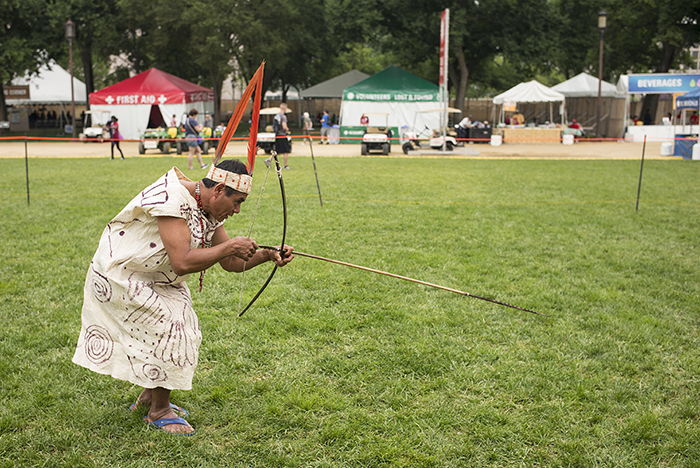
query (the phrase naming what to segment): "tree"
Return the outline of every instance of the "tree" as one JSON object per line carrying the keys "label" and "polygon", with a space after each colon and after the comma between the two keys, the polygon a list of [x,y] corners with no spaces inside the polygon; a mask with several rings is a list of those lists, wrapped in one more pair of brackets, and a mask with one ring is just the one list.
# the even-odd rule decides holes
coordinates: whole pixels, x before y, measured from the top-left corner
{"label": "tree", "polygon": [[46,50],[46,18],[44,14],[44,2],[37,0],[0,0],[0,20],[3,27],[0,30],[0,81],[0,120],[7,121],[8,117],[4,95],[4,86],[17,76],[35,73],[41,65],[48,61],[49,55]]}
{"label": "tree", "polygon": [[[648,72],[665,73],[675,67],[683,50],[700,41],[700,0],[665,0],[657,2],[650,2],[643,0],[613,0],[608,9],[608,29],[605,33],[606,52],[604,62],[607,67],[607,75],[612,76],[632,72]],[[642,108],[642,115],[648,110],[655,116],[659,97],[657,93],[645,96]]]}
{"label": "tree", "polygon": [[[95,91],[95,81],[93,71],[93,52],[97,48],[102,56],[109,56],[109,52],[116,52],[117,48],[112,46],[115,36],[115,29],[118,19],[118,11],[114,0],[52,0],[45,6],[49,21],[49,25],[54,32],[53,36],[48,37],[49,42],[52,38],[57,38],[55,31],[63,31],[63,26],[69,18],[74,22],[76,30],[76,38],[73,43],[81,59],[87,95]],[[61,44],[65,43],[65,39],[61,39]]]}

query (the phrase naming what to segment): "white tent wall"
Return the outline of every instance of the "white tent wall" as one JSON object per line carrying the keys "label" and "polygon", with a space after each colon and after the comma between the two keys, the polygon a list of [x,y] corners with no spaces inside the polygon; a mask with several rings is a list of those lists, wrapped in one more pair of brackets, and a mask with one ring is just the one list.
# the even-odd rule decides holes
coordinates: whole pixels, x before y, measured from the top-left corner
{"label": "white tent wall", "polygon": [[[159,107],[164,120],[169,127],[173,115],[175,115],[175,118],[178,124],[181,124],[185,122],[187,114],[189,111],[184,104],[160,104]],[[202,116],[202,123],[203,121],[203,114]]]}
{"label": "white tent wall", "polygon": [[139,139],[143,133],[147,126],[150,115],[151,108],[151,104],[129,105],[112,105],[92,104],[90,110],[103,111],[108,111],[111,116],[116,116],[118,120],[120,133],[124,139]]}
{"label": "white tent wall", "polygon": [[[343,101],[340,110],[340,125],[349,127],[360,126],[360,119],[364,113],[388,113],[388,126],[400,128],[406,126],[417,133],[427,130],[439,129],[440,123],[440,112],[421,113],[421,111],[439,108],[439,102],[435,101],[427,102],[399,102],[391,101],[387,102],[365,101]],[[384,126],[385,118],[377,116],[370,116],[369,126]],[[431,134],[424,134],[425,138]],[[398,134],[393,136],[398,139]],[[359,138],[356,143],[360,142]]]}
{"label": "white tent wall", "polygon": [[[143,134],[147,128],[152,104],[119,105],[114,105],[92,104],[91,110],[104,110],[109,112],[118,118],[120,132],[124,139],[139,139]],[[169,124],[174,113],[179,122],[184,122],[184,116],[193,108],[198,110],[199,114],[196,120],[201,124],[204,120],[204,116],[205,112],[209,112],[213,115],[214,101],[200,101],[200,102],[181,104],[159,105],[159,108],[166,124]]]}

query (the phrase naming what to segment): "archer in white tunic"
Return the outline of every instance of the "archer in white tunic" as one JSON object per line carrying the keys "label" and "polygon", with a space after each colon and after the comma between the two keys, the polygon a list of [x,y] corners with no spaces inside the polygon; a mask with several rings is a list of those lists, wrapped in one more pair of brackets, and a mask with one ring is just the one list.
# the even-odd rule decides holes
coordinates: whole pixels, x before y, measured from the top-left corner
{"label": "archer in white tunic", "polygon": [[190,292],[186,283],[189,275],[178,276],[173,271],[158,229],[158,217],[164,216],[184,219],[191,233],[190,246],[194,250],[202,245],[202,224],[204,228],[204,246],[211,246],[213,233],[223,223],[200,211],[194,198],[179,180],[191,181],[176,168],[174,168],[132,200],[105,228],[88,272],[84,289],[84,302],[82,312],[82,328],[73,362],[96,372],[109,375],[145,388],[191,389],[193,374],[197,365],[201,334],[197,317],[192,307]]}

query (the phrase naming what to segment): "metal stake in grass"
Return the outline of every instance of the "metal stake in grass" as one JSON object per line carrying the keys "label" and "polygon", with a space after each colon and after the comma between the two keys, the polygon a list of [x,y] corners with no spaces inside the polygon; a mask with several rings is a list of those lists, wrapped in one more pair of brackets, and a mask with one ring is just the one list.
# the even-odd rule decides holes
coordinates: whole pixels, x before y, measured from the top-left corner
{"label": "metal stake in grass", "polygon": [[[423,281],[412,278],[391,273],[349,263],[296,251],[293,251],[294,255],[296,255],[342,265],[367,271],[428,286],[466,296],[486,301],[511,308],[524,311],[541,316],[549,317],[548,315],[518,306],[488,298],[451,288]],[[272,250],[281,252],[281,249],[277,247],[258,245],[260,249]]]}
{"label": "metal stake in grass", "polygon": [[27,140],[27,134],[25,133],[24,143],[25,151],[25,163],[26,181],[27,195],[27,199],[28,207],[30,204],[30,198],[29,177],[28,161]]}
{"label": "metal stake in grass", "polygon": [[641,189],[642,179],[643,169],[645,150],[647,136],[645,134],[644,138],[643,149],[641,161],[640,172],[638,187],[638,190],[636,203],[636,207],[635,211],[638,211],[639,202]]}
{"label": "metal stake in grass", "polygon": [[314,170],[317,186],[319,197],[321,207],[323,207],[323,202],[322,200],[320,186],[318,177],[317,172],[315,160],[313,150],[313,144],[311,136],[307,130],[307,132],[309,141],[309,145],[311,153],[311,156],[313,164]]}

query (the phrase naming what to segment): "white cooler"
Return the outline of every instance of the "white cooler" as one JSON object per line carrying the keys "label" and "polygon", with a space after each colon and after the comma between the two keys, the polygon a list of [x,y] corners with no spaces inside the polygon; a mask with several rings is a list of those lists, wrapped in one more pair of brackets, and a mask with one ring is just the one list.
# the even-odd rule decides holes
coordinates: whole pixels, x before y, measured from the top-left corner
{"label": "white cooler", "polygon": [[565,145],[573,145],[574,141],[574,135],[572,134],[564,134],[562,137],[562,144]]}
{"label": "white cooler", "polygon": [[673,153],[673,144],[669,142],[664,142],[662,143],[661,144],[661,150],[660,152],[661,156],[671,156]]}
{"label": "white cooler", "polygon": [[500,146],[502,143],[502,136],[500,135],[491,135],[491,140],[490,142],[491,146]]}
{"label": "white cooler", "polygon": [[692,148],[692,160],[700,160],[700,144],[698,144],[696,143]]}

